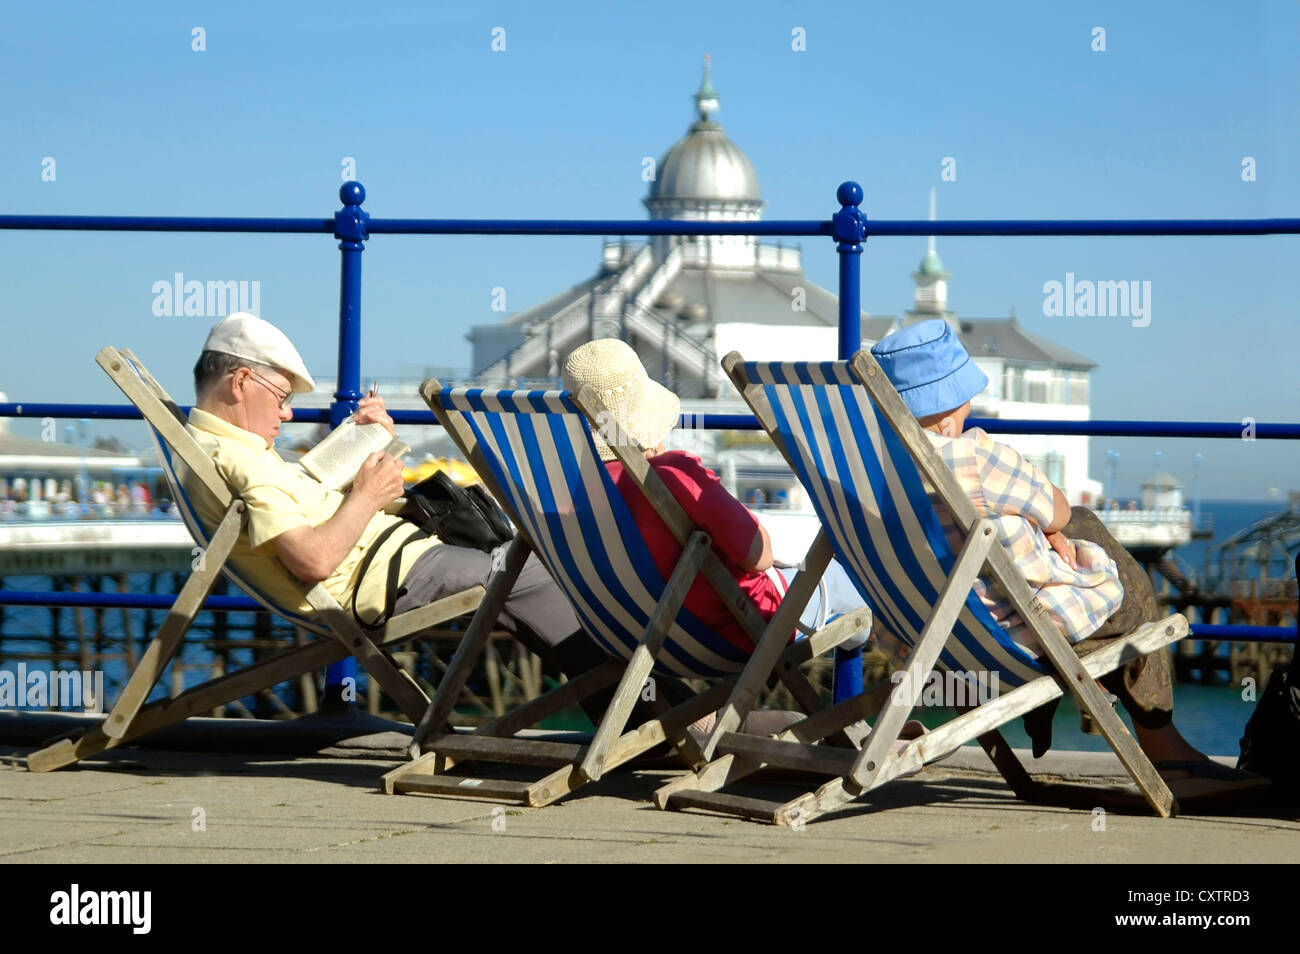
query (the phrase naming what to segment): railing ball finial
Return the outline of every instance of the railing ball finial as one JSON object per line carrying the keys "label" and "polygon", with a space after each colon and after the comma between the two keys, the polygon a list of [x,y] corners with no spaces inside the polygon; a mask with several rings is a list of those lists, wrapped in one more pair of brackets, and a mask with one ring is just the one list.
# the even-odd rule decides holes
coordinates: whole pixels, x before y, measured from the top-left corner
{"label": "railing ball finial", "polygon": [[864,194],[862,189],[859,184],[851,180],[843,182],[838,188],[837,193],[837,199],[842,206],[856,206],[861,204]]}
{"label": "railing ball finial", "polygon": [[339,193],[340,199],[345,206],[359,206],[364,202],[366,194],[364,187],[360,182],[354,180],[343,183],[340,188]]}

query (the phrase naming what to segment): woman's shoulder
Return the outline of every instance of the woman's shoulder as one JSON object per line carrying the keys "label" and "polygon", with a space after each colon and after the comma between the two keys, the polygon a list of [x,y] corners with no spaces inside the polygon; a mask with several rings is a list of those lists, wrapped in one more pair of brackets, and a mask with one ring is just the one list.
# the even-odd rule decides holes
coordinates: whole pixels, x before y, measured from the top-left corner
{"label": "woman's shoulder", "polygon": [[669,470],[700,483],[711,482],[718,482],[719,478],[715,473],[705,466],[699,457],[688,452],[679,450],[668,450],[650,459],[652,466],[658,471]]}

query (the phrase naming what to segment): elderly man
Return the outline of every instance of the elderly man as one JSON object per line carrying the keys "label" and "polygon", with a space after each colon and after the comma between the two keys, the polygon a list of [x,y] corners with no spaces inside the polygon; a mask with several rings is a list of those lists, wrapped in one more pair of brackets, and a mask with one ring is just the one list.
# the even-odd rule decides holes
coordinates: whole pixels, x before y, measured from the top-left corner
{"label": "elderly man", "polygon": [[[296,349],[280,330],[256,316],[240,313],[225,318],[212,329],[194,369],[196,403],[189,416],[188,429],[233,492],[246,504],[247,520],[232,553],[231,562],[283,606],[309,611],[283,569],[307,584],[320,583],[364,624],[425,604],[477,584],[486,585],[492,570],[492,556],[477,550],[444,544],[395,515],[403,489],[401,461],[380,451],[366,457],[348,493],[328,489],[297,467],[282,460],[272,445],[283,423],[292,420],[292,395],[312,391],[315,385]],[[570,606],[543,567],[530,556],[505,606],[499,623],[564,672],[575,673],[604,658],[581,630]],[[356,418],[359,423],[377,422],[394,431],[382,399],[372,395],[360,401]],[[196,486],[191,496],[202,521],[212,527],[223,514],[215,499]],[[399,584],[390,592],[390,576]]]}

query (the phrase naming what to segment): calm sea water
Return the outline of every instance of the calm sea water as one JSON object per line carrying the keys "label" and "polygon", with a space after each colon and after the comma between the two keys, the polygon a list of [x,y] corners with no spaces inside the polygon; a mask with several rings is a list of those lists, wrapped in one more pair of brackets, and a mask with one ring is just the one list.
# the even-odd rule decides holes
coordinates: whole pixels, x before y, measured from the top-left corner
{"label": "calm sea water", "polygon": [[[1242,699],[1240,690],[1227,687],[1180,685],[1175,687],[1176,724],[1192,744],[1211,754],[1235,754],[1243,727],[1255,705]],[[1281,502],[1206,501],[1201,511],[1215,516],[1215,541],[1194,541],[1175,552],[1198,572],[1204,570],[1206,553],[1216,541],[1284,507]],[[20,634],[50,632],[50,611],[42,608],[5,607],[4,641],[0,643],[0,665],[12,669],[11,654],[45,652],[47,643],[22,639]],[[1054,724],[1054,746],[1059,749],[1105,750],[1105,740],[1079,732],[1077,711],[1067,698],[1058,710]],[[186,643],[181,659],[197,668],[185,674],[184,685],[192,686],[210,677],[211,654],[202,644]],[[50,590],[52,585],[47,577],[9,577],[3,582],[6,589]],[[109,699],[113,699],[128,674],[123,663],[105,665],[104,670]],[[121,633],[122,613],[114,609],[104,612],[105,630],[113,637]],[[131,610],[127,615],[137,643],[145,627],[145,611]],[[1003,731],[1014,746],[1029,745],[1019,720]],[[75,649],[71,611],[65,610],[62,631],[66,637],[65,651]],[[921,711],[917,716],[929,725],[938,725],[951,715],[942,710]],[[128,578],[131,592],[148,593],[149,577],[141,575]],[[200,614],[195,630],[206,633],[212,629],[211,614]],[[233,625],[251,626],[253,614],[229,614]],[[582,728],[588,725],[582,716],[565,722],[565,727]],[[93,632],[93,611],[85,610],[83,618],[88,629]],[[251,654],[236,655],[231,663],[241,665],[251,660]],[[167,695],[169,683],[158,687],[151,698]],[[163,619],[162,612],[151,614],[154,628]],[[293,631],[281,626],[275,631],[289,638]],[[252,709],[255,700],[245,700]]]}

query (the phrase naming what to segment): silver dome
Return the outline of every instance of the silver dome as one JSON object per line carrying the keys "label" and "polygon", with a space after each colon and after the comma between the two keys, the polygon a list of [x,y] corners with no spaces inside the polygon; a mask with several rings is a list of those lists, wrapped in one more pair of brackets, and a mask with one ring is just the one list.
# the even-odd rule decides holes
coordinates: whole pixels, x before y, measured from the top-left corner
{"label": "silver dome", "polygon": [[660,161],[656,179],[651,185],[647,201],[674,199],[712,199],[726,201],[762,201],[758,177],[750,160],[736,145],[727,138],[719,124],[703,120],[694,124],[687,136],[673,145]]}
{"label": "silver dome", "polygon": [[689,207],[698,211],[702,204],[718,203],[730,211],[738,211],[737,207],[755,214],[762,205],[759,182],[754,167],[743,151],[727,138],[721,125],[711,119],[719,107],[718,95],[711,85],[709,61],[706,56],[704,79],[694,98],[700,119],[690,127],[686,136],[673,145],[658,163],[656,178],[651,184],[645,202],[654,217],[671,217],[672,213]]}

